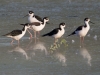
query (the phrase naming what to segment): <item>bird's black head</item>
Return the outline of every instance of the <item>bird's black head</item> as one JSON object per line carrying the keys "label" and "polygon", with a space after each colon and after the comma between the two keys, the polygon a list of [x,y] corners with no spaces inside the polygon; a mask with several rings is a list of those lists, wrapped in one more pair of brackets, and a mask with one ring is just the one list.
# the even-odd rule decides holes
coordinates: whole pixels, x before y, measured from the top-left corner
{"label": "bird's black head", "polygon": [[93,24],[96,24],[92,22],[91,22],[89,18],[85,18],[84,20],[85,22],[89,22]]}
{"label": "bird's black head", "polygon": [[91,20],[89,18],[85,18],[84,21],[86,21]]}
{"label": "bird's black head", "polygon": [[29,14],[35,13],[33,11],[29,11]]}
{"label": "bird's black head", "polygon": [[49,20],[49,18],[47,17],[45,17],[42,19]]}
{"label": "bird's black head", "polygon": [[59,27],[65,27],[65,23],[63,22],[59,24]]}
{"label": "bird's black head", "polygon": [[66,24],[63,22],[58,25],[60,25],[64,26]]}
{"label": "bird's black head", "polygon": [[24,23],[26,24],[19,24],[25,26],[29,26],[29,23]]}
{"label": "bird's black head", "polygon": [[49,18],[48,17],[44,17],[43,19],[48,25],[49,23],[48,24]]}
{"label": "bird's black head", "polygon": [[24,23],[26,24],[19,24],[24,26],[22,30],[23,31],[28,28],[30,29],[30,27],[29,23]]}
{"label": "bird's black head", "polygon": [[29,13],[22,18],[29,16],[30,15],[34,15],[34,12],[33,11],[29,11]]}

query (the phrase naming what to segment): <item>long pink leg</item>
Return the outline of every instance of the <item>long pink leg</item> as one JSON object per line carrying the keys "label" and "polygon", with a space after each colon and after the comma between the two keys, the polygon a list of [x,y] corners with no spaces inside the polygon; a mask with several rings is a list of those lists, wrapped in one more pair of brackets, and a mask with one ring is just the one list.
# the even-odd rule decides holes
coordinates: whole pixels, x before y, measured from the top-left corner
{"label": "long pink leg", "polygon": [[40,33],[38,30],[38,35],[39,37]]}
{"label": "long pink leg", "polygon": [[33,36],[28,29],[27,30],[30,35],[30,40]]}
{"label": "long pink leg", "polygon": [[34,32],[34,38],[36,38],[36,31],[31,27]]}
{"label": "long pink leg", "polygon": [[84,45],[84,37],[82,37],[82,45]]}
{"label": "long pink leg", "polygon": [[56,37],[55,40],[54,44],[55,44],[59,41],[58,40]]}
{"label": "long pink leg", "polygon": [[80,37],[80,44],[83,45],[84,41],[84,37]]}
{"label": "long pink leg", "polygon": [[36,31],[34,31],[34,38],[36,38]]}
{"label": "long pink leg", "polygon": [[12,38],[11,45],[13,45],[13,41],[14,41]]}
{"label": "long pink leg", "polygon": [[35,37],[34,39],[35,45],[37,41]]}
{"label": "long pink leg", "polygon": [[19,45],[19,39],[18,41],[18,47]]}

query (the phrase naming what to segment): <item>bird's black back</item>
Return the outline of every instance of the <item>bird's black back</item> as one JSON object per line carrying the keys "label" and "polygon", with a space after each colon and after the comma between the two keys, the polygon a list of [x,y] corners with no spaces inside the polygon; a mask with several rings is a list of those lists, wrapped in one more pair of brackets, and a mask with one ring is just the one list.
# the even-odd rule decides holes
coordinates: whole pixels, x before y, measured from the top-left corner
{"label": "bird's black back", "polygon": [[38,22],[34,22],[29,24],[32,26],[32,25],[39,26],[40,26],[40,23]]}
{"label": "bird's black back", "polygon": [[60,30],[60,28],[57,28],[48,33],[41,36],[52,36],[58,33],[58,30]]}
{"label": "bird's black back", "polygon": [[82,30],[82,27],[84,26],[80,26],[74,31],[78,31]]}
{"label": "bird's black back", "polygon": [[34,15],[36,19],[42,22],[43,22],[43,19],[40,17],[36,15]]}
{"label": "bird's black back", "polygon": [[78,31],[82,30],[82,27],[84,26],[79,26],[76,30],[69,35],[67,36],[70,36],[76,34],[75,32]]}
{"label": "bird's black back", "polygon": [[13,30],[13,31],[9,33],[4,35],[5,37],[6,35],[15,36],[23,33],[22,32],[21,30],[20,30]]}

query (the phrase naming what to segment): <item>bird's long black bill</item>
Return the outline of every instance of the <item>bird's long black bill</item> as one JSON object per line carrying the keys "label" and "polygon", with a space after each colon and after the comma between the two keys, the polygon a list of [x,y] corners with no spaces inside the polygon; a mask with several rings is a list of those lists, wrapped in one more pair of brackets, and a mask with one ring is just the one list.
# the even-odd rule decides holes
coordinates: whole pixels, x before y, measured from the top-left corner
{"label": "bird's long black bill", "polygon": [[47,24],[50,24],[48,21]]}
{"label": "bird's long black bill", "polygon": [[23,17],[24,18],[28,16],[28,15],[28,14]]}
{"label": "bird's long black bill", "polygon": [[26,24],[19,24],[24,26]]}
{"label": "bird's long black bill", "polygon": [[94,24],[96,23],[94,23],[90,21],[90,23]]}

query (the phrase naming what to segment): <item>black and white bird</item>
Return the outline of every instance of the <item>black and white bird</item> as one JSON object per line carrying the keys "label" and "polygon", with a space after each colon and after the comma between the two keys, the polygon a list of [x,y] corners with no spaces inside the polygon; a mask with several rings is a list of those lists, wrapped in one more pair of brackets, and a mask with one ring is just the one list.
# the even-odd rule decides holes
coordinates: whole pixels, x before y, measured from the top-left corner
{"label": "black and white bird", "polygon": [[9,33],[8,33],[2,36],[4,36],[12,38],[12,40],[11,44],[13,44],[14,39],[18,41],[18,46],[19,44],[19,40],[25,35],[27,28],[31,28],[30,27],[29,23],[25,23],[27,24],[20,24],[25,26],[23,28],[22,30],[14,30]]}
{"label": "black and white bird", "polygon": [[33,11],[29,11],[28,13],[29,14],[24,17],[28,16],[28,19],[29,23],[38,22],[42,23],[43,21],[44,20],[40,17],[36,15],[35,16]]}
{"label": "black and white bird", "polygon": [[89,18],[85,18],[84,21],[85,25],[80,26],[73,32],[69,35],[68,36],[74,35],[75,34],[79,35],[80,39],[80,43],[82,44],[84,40],[84,38],[88,32],[90,28],[89,22],[94,24],[95,23],[91,22]]}
{"label": "black and white bird", "polygon": [[57,42],[58,38],[60,38],[63,34],[64,36],[65,30],[66,29],[64,29],[66,25],[65,26],[65,22],[64,24],[63,22],[59,24],[59,28],[56,28],[50,32],[43,35],[42,36],[42,37],[49,36],[53,36],[55,39],[55,44]]}
{"label": "black and white bird", "polygon": [[29,23],[31,24],[30,25],[34,32],[34,36],[36,39],[36,32],[38,32],[38,35],[40,31],[43,30],[43,29],[48,21],[49,21],[49,18],[48,17],[44,17],[43,20],[43,22],[42,23],[38,22]]}

